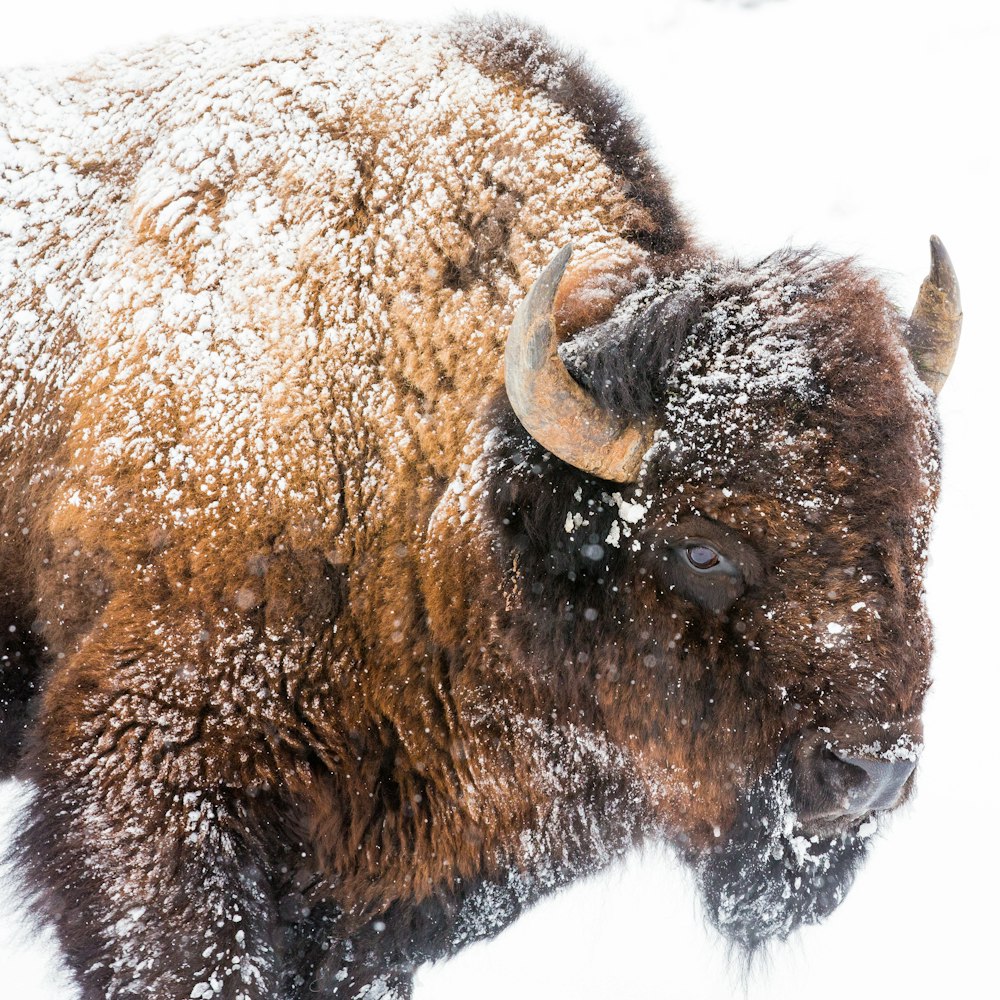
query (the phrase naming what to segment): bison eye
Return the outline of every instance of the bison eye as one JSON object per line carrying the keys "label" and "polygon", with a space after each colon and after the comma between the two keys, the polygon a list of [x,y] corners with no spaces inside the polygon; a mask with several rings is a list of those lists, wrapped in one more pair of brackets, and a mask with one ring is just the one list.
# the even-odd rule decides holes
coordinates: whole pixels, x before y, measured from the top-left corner
{"label": "bison eye", "polygon": [[683,556],[688,567],[700,575],[741,578],[742,574],[738,566],[732,561],[722,554],[712,545],[704,541],[696,540],[690,540],[682,548]]}
{"label": "bison eye", "polygon": [[710,611],[721,613],[733,604],[744,592],[747,584],[746,577],[740,565],[720,552],[715,545],[706,540],[688,537],[677,542],[669,548],[669,556],[664,559],[662,572],[669,589]]}
{"label": "bison eye", "polygon": [[695,568],[699,570],[708,570],[720,564],[720,556],[714,549],[707,545],[703,544],[695,544],[687,547],[686,551],[688,562]]}

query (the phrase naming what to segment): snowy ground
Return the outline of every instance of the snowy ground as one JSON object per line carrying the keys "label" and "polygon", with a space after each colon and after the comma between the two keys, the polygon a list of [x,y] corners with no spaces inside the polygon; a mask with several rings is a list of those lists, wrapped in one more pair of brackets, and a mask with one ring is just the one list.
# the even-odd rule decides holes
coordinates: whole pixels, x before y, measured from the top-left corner
{"label": "snowy ground", "polygon": [[[762,255],[784,243],[823,244],[879,267],[907,307],[927,267],[927,234],[943,236],[961,277],[966,318],[963,347],[941,402],[946,432],[945,489],[934,544],[929,596],[938,631],[935,683],[926,716],[927,743],[916,799],[885,833],[847,901],[823,927],[808,929],[773,954],[745,985],[746,1000],[837,1000],[857,996],[981,996],[995,988],[1000,877],[992,855],[997,826],[995,713],[1000,702],[1000,650],[993,640],[997,535],[986,519],[996,507],[998,336],[988,310],[996,282],[1000,160],[996,148],[1000,11],[988,0],[664,0],[652,5],[533,2],[505,3],[582,48],[629,93],[646,120],[679,195],[705,240],[740,255]],[[721,1000],[745,994],[737,970],[728,968],[724,948],[704,925],[687,878],[654,851],[625,868],[544,903],[498,939],[420,974],[417,1000],[599,998]],[[456,5],[434,1],[349,3],[289,0],[175,0],[162,5],[38,1],[4,13],[0,65],[51,62],[248,17],[364,13],[410,18],[447,16]],[[0,994],[19,1000],[68,1000],[52,954],[6,900],[0,899]],[[16,788],[0,786],[0,821],[16,824]]]}

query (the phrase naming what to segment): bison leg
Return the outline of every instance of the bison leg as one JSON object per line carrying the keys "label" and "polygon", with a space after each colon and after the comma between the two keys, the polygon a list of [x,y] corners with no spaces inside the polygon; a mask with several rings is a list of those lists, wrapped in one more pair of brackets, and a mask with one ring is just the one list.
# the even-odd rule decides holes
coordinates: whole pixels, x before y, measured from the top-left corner
{"label": "bison leg", "polygon": [[274,942],[276,915],[262,851],[238,786],[225,780],[209,746],[217,687],[182,636],[185,630],[146,626],[145,634],[130,637],[112,621],[94,632],[68,664],[51,679],[21,772],[36,788],[30,819],[17,844],[26,886],[59,933],[69,961],[78,974],[86,1000],[140,996],[169,1000],[280,1000],[281,972]]}

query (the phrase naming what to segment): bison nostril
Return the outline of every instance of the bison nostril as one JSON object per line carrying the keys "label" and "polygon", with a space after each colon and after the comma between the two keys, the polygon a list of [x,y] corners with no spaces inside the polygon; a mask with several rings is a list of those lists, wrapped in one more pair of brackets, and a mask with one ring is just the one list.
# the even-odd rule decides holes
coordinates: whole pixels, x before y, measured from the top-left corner
{"label": "bison nostril", "polygon": [[850,768],[854,771],[852,786],[845,792],[850,812],[857,814],[874,810],[891,808],[899,799],[901,790],[916,766],[916,758],[890,759],[865,757],[835,749],[830,756],[844,768]]}
{"label": "bison nostril", "polygon": [[813,768],[814,777],[823,801],[829,806],[846,811],[850,809],[853,802],[864,795],[864,788],[868,782],[867,771],[844,759],[841,755],[829,748],[823,746],[815,754]]}

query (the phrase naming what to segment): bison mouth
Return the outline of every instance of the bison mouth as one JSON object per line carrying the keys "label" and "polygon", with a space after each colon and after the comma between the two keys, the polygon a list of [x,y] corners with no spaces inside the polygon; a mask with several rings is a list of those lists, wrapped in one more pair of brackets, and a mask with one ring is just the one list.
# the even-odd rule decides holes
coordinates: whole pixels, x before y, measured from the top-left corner
{"label": "bison mouth", "polygon": [[740,814],[729,836],[708,854],[695,860],[697,880],[709,919],[721,933],[749,957],[772,939],[783,940],[800,925],[821,921],[842,902],[865,855],[869,838],[877,826],[874,817],[856,822],[851,828],[833,833],[814,833],[800,825],[793,804],[790,767],[782,766],[760,782],[743,798]]}

